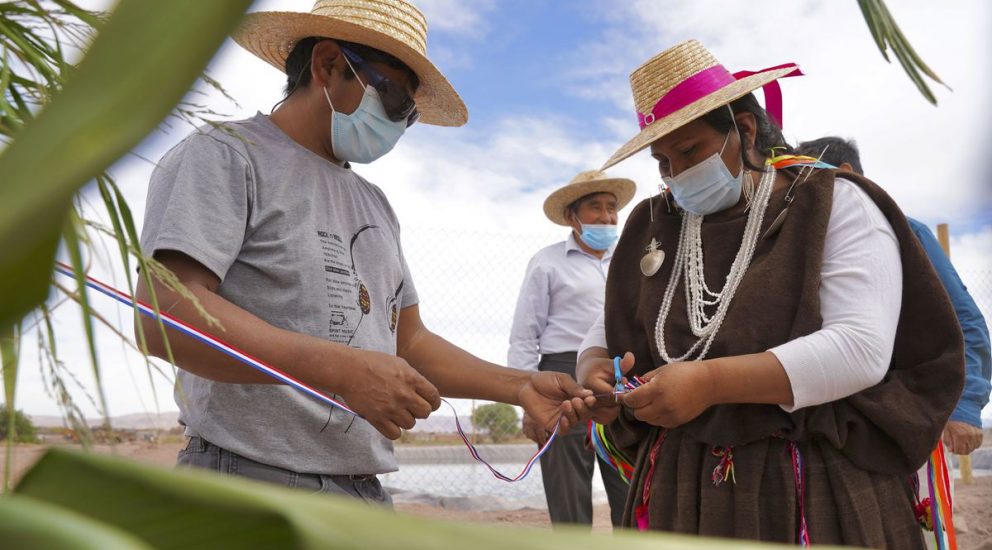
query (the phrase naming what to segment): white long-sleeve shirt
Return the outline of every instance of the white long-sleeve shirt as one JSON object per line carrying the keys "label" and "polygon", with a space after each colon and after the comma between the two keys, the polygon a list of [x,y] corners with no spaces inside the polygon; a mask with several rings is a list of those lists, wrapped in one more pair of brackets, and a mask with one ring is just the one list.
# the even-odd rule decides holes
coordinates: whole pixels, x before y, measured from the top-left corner
{"label": "white long-sleeve shirt", "polygon": [[508,366],[518,369],[536,371],[541,355],[576,351],[595,319],[603,311],[606,277],[613,252],[612,246],[600,259],[582,250],[576,241],[573,233],[566,240],[546,247],[537,252],[529,262],[516,306],[510,337]]}
{"label": "white long-sleeve shirt", "polygon": [[[794,405],[781,407],[788,412],[841,399],[877,384],[884,376],[890,363],[901,306],[903,276],[898,241],[892,228],[879,209],[866,193],[850,181],[837,178],[833,194],[833,204],[825,239],[819,291],[822,325],[818,331],[771,349],[786,370],[794,397]],[[601,313],[580,346],[580,353],[591,347],[607,348],[603,317]]]}

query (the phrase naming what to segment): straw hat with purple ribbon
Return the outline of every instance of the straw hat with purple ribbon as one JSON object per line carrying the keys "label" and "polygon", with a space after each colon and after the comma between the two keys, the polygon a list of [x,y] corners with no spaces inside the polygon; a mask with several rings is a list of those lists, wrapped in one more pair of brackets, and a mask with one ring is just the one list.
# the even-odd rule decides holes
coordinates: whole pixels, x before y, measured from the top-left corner
{"label": "straw hat with purple ribbon", "polygon": [[551,221],[559,225],[566,226],[570,225],[565,216],[565,212],[568,206],[578,199],[590,194],[603,192],[613,194],[617,199],[617,210],[621,209],[629,203],[636,193],[636,185],[632,180],[624,178],[611,178],[604,172],[600,170],[590,170],[579,173],[567,184],[551,193],[544,202],[543,208],[546,215]]}
{"label": "straw hat with purple ribbon", "polygon": [[653,142],[716,108],[727,104],[759,88],[764,88],[766,111],[781,128],[781,91],[777,82],[779,78],[803,75],[798,67],[792,63],[755,71],[742,71],[732,74],[697,40],[689,40],[664,51],[643,64],[631,74],[630,81],[641,132],[624,145],[604,164],[603,170],[648,147]]}
{"label": "straw hat with purple ribbon", "polygon": [[440,71],[427,57],[427,22],[423,14],[411,4],[403,0],[317,0],[310,13],[294,12],[257,12],[248,14],[233,37],[238,44],[281,71],[285,71],[285,61],[295,44],[301,39],[313,36],[332,38],[365,45],[393,55],[409,67],[419,77],[420,85],[414,97],[422,123],[444,126],[459,126],[465,124],[468,118],[467,108],[453,87]]}

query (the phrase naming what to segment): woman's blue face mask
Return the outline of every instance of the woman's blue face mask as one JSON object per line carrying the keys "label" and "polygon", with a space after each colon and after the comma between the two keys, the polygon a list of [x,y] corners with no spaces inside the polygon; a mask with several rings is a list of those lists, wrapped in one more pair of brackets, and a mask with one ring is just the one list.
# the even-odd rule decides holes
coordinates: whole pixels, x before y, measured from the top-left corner
{"label": "woman's blue face mask", "polygon": [[[663,176],[663,181],[670,190],[677,204],[687,212],[702,215],[712,214],[732,207],[737,204],[741,197],[745,172],[743,165],[738,175],[734,177],[721,157],[729,141],[731,133],[728,133],[721,150],[699,163],[674,176]],[[734,122],[734,129],[729,132],[737,132],[736,121],[731,110],[731,118]]]}

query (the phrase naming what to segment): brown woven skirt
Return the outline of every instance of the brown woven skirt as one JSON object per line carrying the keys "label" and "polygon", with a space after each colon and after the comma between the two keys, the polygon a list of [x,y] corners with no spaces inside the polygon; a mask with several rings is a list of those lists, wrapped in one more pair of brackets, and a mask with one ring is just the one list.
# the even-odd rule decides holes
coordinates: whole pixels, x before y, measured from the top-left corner
{"label": "brown woven skirt", "polygon": [[625,512],[624,525],[637,527],[636,510],[643,505],[644,483],[651,471],[645,519],[649,529],[673,532],[798,544],[804,516],[810,543],[901,549],[925,549],[920,527],[914,516],[911,491],[906,476],[872,473],[859,468],[829,444],[815,440],[795,444],[803,467],[801,479],[797,480],[791,442],[774,437],[730,448],[713,448],[676,429],[660,432],[664,436],[656,452],[654,468],[650,467],[651,449],[658,443],[659,431],[653,431],[647,446],[642,444]]}

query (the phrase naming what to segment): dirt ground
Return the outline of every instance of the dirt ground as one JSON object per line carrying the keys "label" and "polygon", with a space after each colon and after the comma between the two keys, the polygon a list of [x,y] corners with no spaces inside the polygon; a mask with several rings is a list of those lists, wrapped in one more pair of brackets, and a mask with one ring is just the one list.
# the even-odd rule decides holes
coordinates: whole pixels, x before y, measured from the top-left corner
{"label": "dirt ground", "polygon": [[[955,521],[959,528],[958,545],[961,550],[992,550],[992,476],[976,477],[973,485],[965,485],[959,482],[955,485]],[[531,509],[493,512],[461,511],[419,504],[402,504],[397,507],[400,512],[418,516],[466,522],[550,528],[550,522],[546,511]],[[97,446],[96,451],[165,467],[172,467],[180,444],[124,443],[112,449],[108,446]],[[41,456],[46,447],[39,445],[21,445],[15,448],[13,474],[15,481]],[[610,531],[609,508],[604,505],[595,508],[593,531]],[[0,460],[0,478],[4,467],[3,460]]]}

